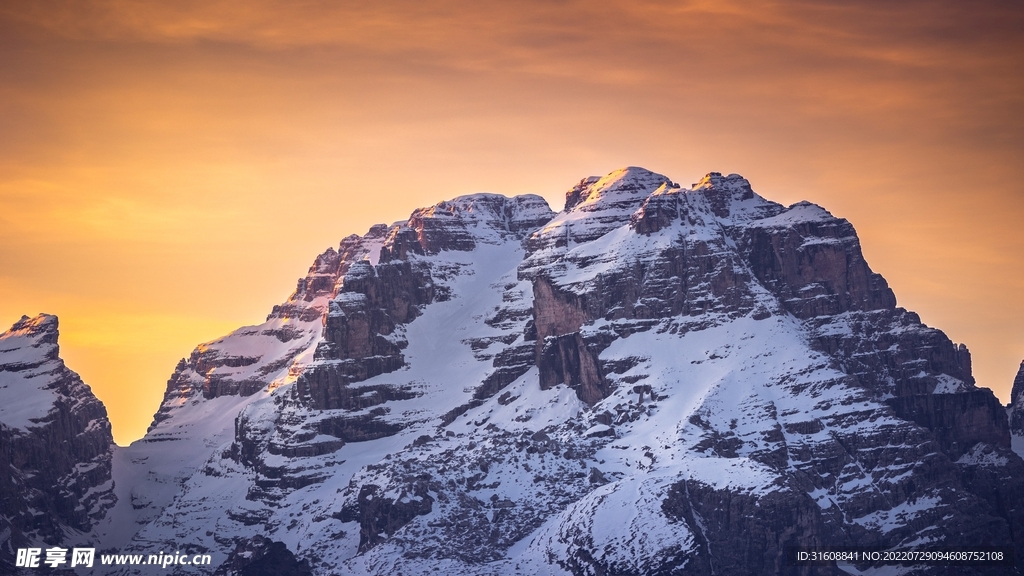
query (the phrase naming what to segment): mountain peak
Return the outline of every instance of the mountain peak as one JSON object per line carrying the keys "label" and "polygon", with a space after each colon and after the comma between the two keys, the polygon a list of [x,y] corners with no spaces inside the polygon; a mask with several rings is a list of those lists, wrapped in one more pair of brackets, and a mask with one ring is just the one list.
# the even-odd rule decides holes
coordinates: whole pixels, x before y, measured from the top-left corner
{"label": "mountain peak", "polygon": [[641,167],[629,166],[614,171],[602,177],[592,176],[584,179],[566,193],[566,203],[563,211],[567,212],[579,209],[591,211],[601,209],[605,204],[627,202],[638,203],[661,186],[677,187],[669,178]]}
{"label": "mountain peak", "polygon": [[383,243],[382,257],[385,261],[393,258],[404,259],[408,253],[431,254],[447,250],[471,251],[480,243],[500,244],[508,237],[520,238],[548,221],[554,214],[544,199],[536,195],[526,195],[511,197],[490,193],[479,193],[461,196],[413,211],[408,220],[392,225]]}
{"label": "mountain peak", "polygon": [[24,314],[3,336],[28,336],[33,337],[43,335],[52,335],[52,342],[47,339],[46,343],[56,343],[58,331],[58,320],[57,316],[45,313],[41,313],[32,318]]}
{"label": "mountain peak", "polygon": [[[45,418],[50,411],[56,397],[49,389],[51,373],[62,368],[57,344],[58,334],[58,324],[56,315],[40,314],[34,317],[24,316],[7,331],[0,334],[0,420],[9,426],[23,428],[31,427],[37,419]],[[30,393],[37,389],[48,391],[35,397]]]}
{"label": "mountain peak", "polygon": [[494,193],[476,193],[459,196],[449,200],[439,202],[433,206],[421,208],[413,211],[409,223],[415,227],[415,221],[425,218],[448,218],[452,217],[470,220],[475,220],[509,230],[517,229],[524,224],[531,224],[539,219],[549,218],[553,213],[545,200],[538,195],[528,194],[510,197]]}
{"label": "mountain peak", "polygon": [[740,175],[734,173],[724,176],[719,172],[708,172],[699,182],[692,184],[693,190],[712,188],[727,188],[737,190],[751,190],[749,181]]}

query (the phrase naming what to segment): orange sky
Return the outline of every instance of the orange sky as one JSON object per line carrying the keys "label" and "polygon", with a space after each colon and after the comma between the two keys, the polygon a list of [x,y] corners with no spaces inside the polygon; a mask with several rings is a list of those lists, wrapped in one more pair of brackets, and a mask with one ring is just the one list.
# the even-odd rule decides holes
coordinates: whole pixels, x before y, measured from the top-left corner
{"label": "orange sky", "polygon": [[122,1],[60,2],[0,0],[0,324],[43,311],[61,316],[62,354],[107,405],[120,444],[142,435],[176,363],[198,343],[263,319],[273,305],[285,299],[316,254],[351,233],[406,217],[413,208],[468,192],[541,193],[559,210],[564,191],[582,177],[638,164],[688,184],[710,171],[743,173],[765,197],[785,203],[808,199],[855,223],[869,263],[893,285],[900,303],[972,350],[978,381],[1005,400],[1024,347],[1024,7],[1012,2],[781,2],[749,4],[740,2],[288,2],[281,0],[146,3]]}

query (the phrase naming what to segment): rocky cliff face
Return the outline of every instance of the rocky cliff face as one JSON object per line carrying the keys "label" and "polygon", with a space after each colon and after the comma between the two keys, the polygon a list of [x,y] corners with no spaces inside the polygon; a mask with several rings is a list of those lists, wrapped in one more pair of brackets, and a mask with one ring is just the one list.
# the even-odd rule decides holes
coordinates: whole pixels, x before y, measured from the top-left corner
{"label": "rocky cliff face", "polygon": [[[605,574],[837,574],[838,566],[798,568],[784,564],[786,546],[1008,545],[1024,553],[1024,462],[1011,449],[1010,420],[991,392],[974,386],[968,351],[899,306],[884,279],[866,264],[853,225],[806,201],[787,207],[764,199],[740,176],[711,173],[688,189],[642,168],[626,168],[571,187],[563,210],[555,215],[539,197],[467,196],[415,211],[408,220],[351,237],[319,257],[293,296],[260,326],[245,328],[201,347],[178,367],[148,437],[115,455],[119,503],[93,532],[98,541],[142,554],[166,546],[213,553],[227,573],[245,569],[245,559],[258,552],[322,574],[452,573]],[[917,573],[945,573],[943,568],[918,567]]]}
{"label": "rocky cliff face", "polygon": [[299,280],[295,291],[284,304],[275,307],[264,324],[242,328],[220,339],[198,346],[188,359],[182,359],[168,383],[165,400],[155,418],[154,425],[168,417],[175,406],[189,399],[196,400],[198,392],[206,399],[234,395],[249,396],[273,383],[290,382],[312,358],[312,354],[321,340],[322,320],[332,298],[336,294],[339,281],[351,265],[382,245],[387,228],[382,225],[373,227],[363,238],[355,235],[343,239],[337,250],[330,248],[316,258],[306,277]]}
{"label": "rocky cliff face", "polygon": [[1011,390],[1011,400],[1007,409],[1010,421],[1010,427],[1015,436],[1024,436],[1024,361],[1022,361],[1020,368],[1014,380]]}
{"label": "rocky cliff face", "polygon": [[114,504],[111,470],[111,457],[114,446],[105,409],[75,372],[67,368],[59,357],[58,322],[55,316],[42,314],[33,318],[24,317],[0,335],[0,556],[12,558],[17,547],[64,544],[90,530]]}

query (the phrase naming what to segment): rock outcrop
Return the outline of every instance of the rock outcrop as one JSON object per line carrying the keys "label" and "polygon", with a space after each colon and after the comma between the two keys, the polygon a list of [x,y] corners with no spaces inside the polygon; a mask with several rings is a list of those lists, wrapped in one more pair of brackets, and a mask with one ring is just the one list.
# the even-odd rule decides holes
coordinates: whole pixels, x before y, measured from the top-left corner
{"label": "rock outcrop", "polygon": [[115,503],[111,465],[114,446],[106,410],[76,373],[66,367],[59,355],[57,316],[41,314],[33,318],[23,317],[0,336],[0,556],[12,557],[18,547],[61,544],[74,540],[74,535],[89,531]]}
{"label": "rock outcrop", "polygon": [[304,561],[298,560],[282,541],[274,542],[262,536],[257,535],[251,539],[240,541],[228,558],[214,571],[214,576],[312,576],[312,572]]}

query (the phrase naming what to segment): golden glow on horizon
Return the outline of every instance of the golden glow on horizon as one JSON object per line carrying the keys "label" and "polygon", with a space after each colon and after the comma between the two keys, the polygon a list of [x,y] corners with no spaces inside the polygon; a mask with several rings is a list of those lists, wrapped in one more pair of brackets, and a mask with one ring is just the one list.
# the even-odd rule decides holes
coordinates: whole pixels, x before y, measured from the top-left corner
{"label": "golden glow on horizon", "polygon": [[1024,75],[1024,8],[1000,2],[776,2],[757,7],[734,1],[457,3],[444,1],[365,3],[267,0],[152,3],[115,0],[43,1],[0,4],[0,286],[0,324],[43,311],[60,316],[62,355],[108,406],[118,443],[139,437],[148,425],[176,363],[197,344],[257,322],[288,295],[315,256],[344,237],[460,194],[482,191],[542,194],[559,210],[564,192],[586,175],[603,175],[625,165],[643,166],[681,182],[697,182],[706,172],[740,173],[764,196],[783,203],[812,200],[856,225],[870,266],[887,278],[903,305],[972,350],[978,382],[1005,398],[1024,347]]}

